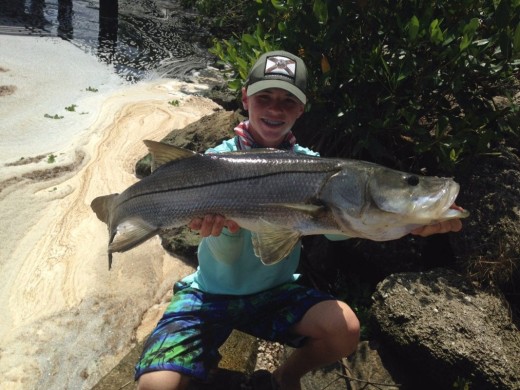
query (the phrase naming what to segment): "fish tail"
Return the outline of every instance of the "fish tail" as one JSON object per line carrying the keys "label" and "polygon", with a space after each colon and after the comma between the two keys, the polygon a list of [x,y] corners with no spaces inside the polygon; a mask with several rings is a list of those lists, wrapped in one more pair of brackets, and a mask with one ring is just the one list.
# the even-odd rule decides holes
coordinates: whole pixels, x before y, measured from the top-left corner
{"label": "fish tail", "polygon": [[119,194],[109,194],[111,195],[102,196],[95,198],[91,203],[91,208],[96,214],[99,220],[100,220],[108,225],[109,221],[110,210],[115,198]]}

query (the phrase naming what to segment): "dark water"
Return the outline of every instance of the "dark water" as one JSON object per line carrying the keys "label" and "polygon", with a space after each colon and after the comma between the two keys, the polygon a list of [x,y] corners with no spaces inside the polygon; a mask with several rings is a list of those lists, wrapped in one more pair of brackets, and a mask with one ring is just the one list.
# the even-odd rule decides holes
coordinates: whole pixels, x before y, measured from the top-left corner
{"label": "dark water", "polygon": [[0,0],[0,41],[2,34],[28,34],[38,36],[59,36],[87,52],[97,56],[102,61],[114,65],[118,73],[127,80],[134,81],[153,75],[163,77],[181,77],[187,75],[190,71],[204,68],[213,61],[205,46],[209,34],[206,29],[197,22],[197,15],[183,9],[176,1],[156,0],[119,0],[117,8],[111,9],[116,2],[112,0],[103,0],[101,12],[99,0]]}

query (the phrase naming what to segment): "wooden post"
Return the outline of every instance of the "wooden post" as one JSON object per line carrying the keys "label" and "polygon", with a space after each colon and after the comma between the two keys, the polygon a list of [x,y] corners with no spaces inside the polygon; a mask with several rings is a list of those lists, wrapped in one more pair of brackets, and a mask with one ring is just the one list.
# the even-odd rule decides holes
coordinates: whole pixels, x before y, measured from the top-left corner
{"label": "wooden post", "polygon": [[117,19],[118,15],[118,0],[100,0],[99,6],[100,18],[113,18]]}
{"label": "wooden post", "polygon": [[118,0],[100,0],[99,11],[99,33],[98,37],[99,51],[104,53],[104,58],[110,63],[115,52],[115,48],[117,40],[118,24]]}

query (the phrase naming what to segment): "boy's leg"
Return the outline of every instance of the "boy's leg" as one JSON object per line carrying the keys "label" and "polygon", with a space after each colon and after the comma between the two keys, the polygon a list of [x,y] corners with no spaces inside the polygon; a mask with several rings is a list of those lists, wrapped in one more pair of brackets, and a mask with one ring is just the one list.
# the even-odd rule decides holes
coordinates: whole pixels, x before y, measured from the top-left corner
{"label": "boy's leg", "polygon": [[183,390],[187,389],[190,381],[189,377],[173,371],[156,371],[143,374],[138,381],[138,390]]}
{"label": "boy's leg", "polygon": [[247,303],[244,307],[242,318],[244,322],[236,325],[238,329],[263,339],[281,342],[296,347],[295,351],[281,367],[274,372],[274,376],[284,390],[300,389],[299,381],[302,376],[313,369],[332,363],[342,357],[348,356],[355,351],[359,338],[359,322],[355,314],[348,305],[328,294],[293,283],[283,285],[247,298]]}
{"label": "boy's leg", "polygon": [[139,389],[185,389],[191,378],[196,378],[203,381],[207,379],[212,368],[217,364],[220,357],[218,349],[231,333],[232,327],[218,320],[224,316],[222,312],[226,306],[221,304],[221,299],[191,288],[183,288],[175,293],[170,304],[155,329],[144,344],[142,355],[136,365],[135,379],[139,382]]}
{"label": "boy's leg", "polygon": [[344,302],[332,300],[328,300],[317,303],[308,310],[301,320],[293,327],[293,331],[307,338],[304,345],[296,350],[273,374],[280,387],[285,390],[300,390],[300,378],[309,371],[334,362],[353,353],[356,349],[359,340],[360,328],[359,321],[350,307]]}

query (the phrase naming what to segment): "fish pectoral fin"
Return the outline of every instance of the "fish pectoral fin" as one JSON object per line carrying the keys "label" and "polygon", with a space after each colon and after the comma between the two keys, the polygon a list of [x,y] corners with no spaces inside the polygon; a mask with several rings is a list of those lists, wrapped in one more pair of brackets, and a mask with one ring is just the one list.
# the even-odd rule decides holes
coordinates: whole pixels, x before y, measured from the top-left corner
{"label": "fish pectoral fin", "polygon": [[159,229],[147,223],[141,219],[135,218],[128,219],[118,225],[114,236],[108,247],[109,253],[126,251],[142,243],[158,233]]}
{"label": "fish pectoral fin", "polygon": [[270,228],[261,232],[252,232],[252,241],[255,254],[257,256],[261,259],[262,263],[266,265],[272,265],[279,262],[289,255],[292,250],[299,240],[301,236],[299,232],[283,227],[272,225]]}
{"label": "fish pectoral fin", "polygon": [[299,211],[309,215],[316,216],[326,211],[326,207],[322,205],[309,204],[303,203],[272,203],[264,205],[270,206],[287,208],[293,210]]}
{"label": "fish pectoral fin", "polygon": [[144,142],[152,156],[152,171],[169,162],[195,156],[199,154],[190,150],[179,147],[172,145],[160,142],[148,140],[144,140]]}

